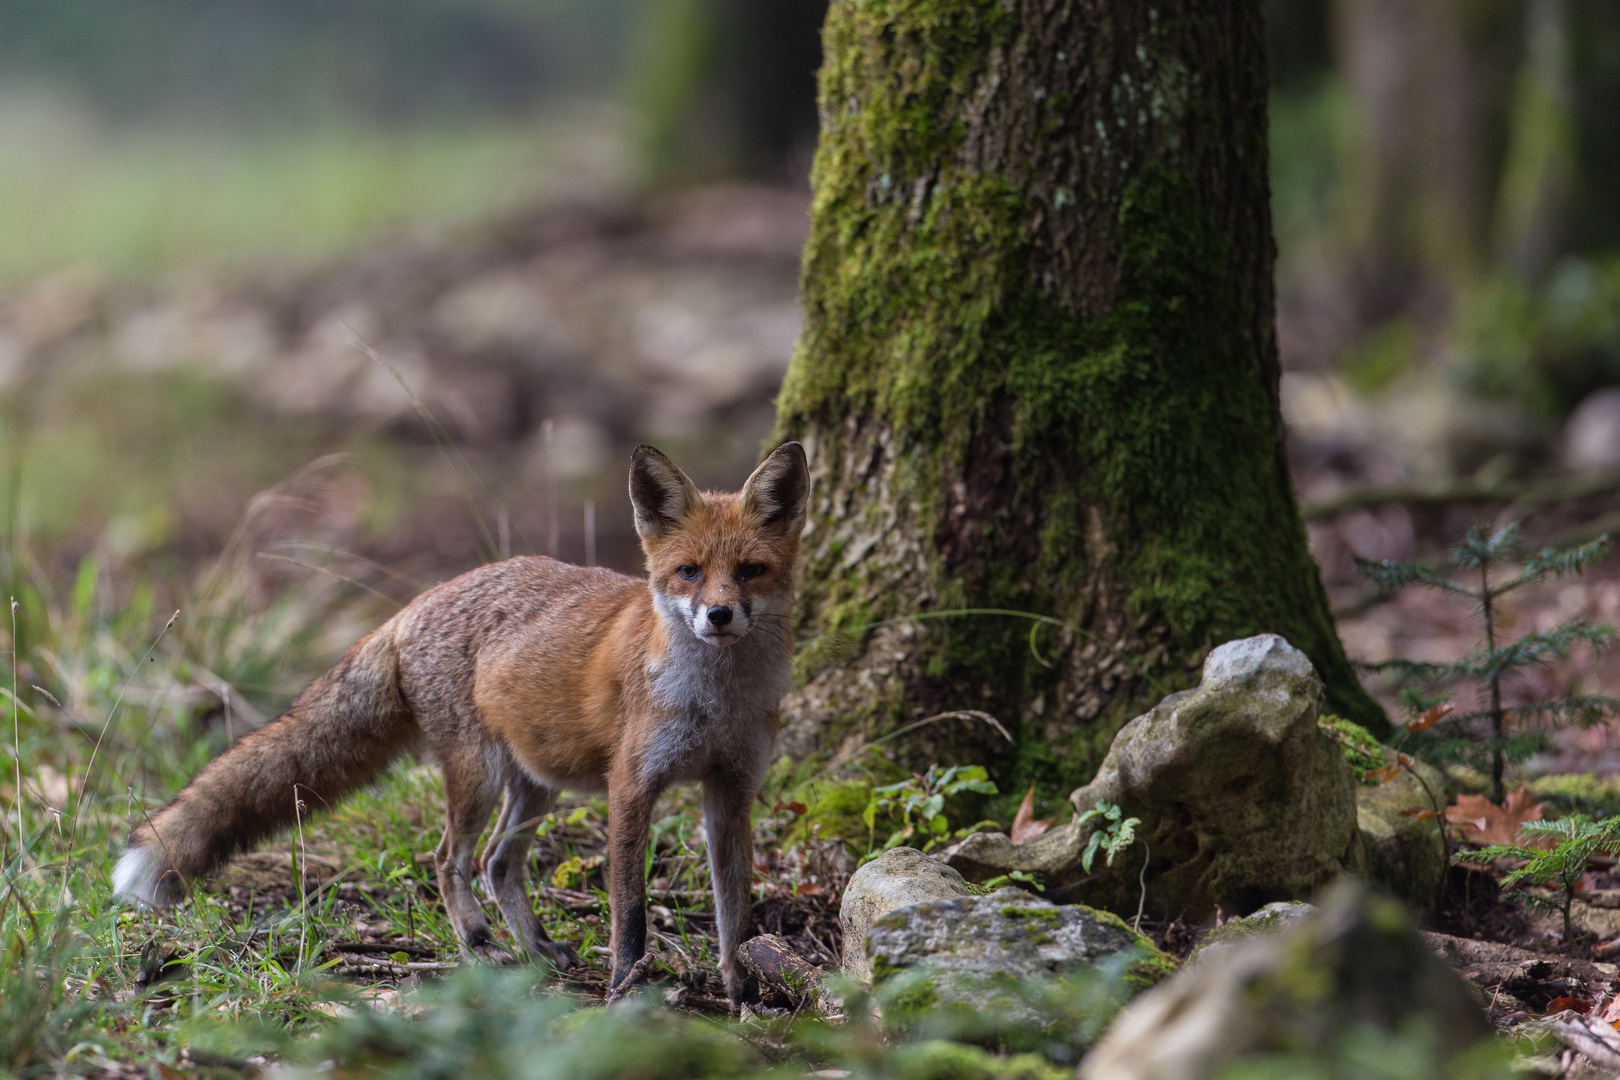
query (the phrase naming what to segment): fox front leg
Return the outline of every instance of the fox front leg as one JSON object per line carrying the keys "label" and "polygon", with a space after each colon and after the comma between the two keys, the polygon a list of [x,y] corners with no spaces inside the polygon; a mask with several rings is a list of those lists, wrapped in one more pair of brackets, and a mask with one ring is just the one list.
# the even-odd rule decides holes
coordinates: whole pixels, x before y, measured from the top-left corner
{"label": "fox front leg", "polygon": [[758,1001],[758,988],[753,979],[746,974],[738,958],[738,947],[749,935],[752,925],[751,881],[753,856],[750,808],[758,783],[733,775],[719,775],[705,780],[703,795],[705,831],[707,835],[719,938],[719,969],[729,998],[735,1004]]}
{"label": "fox front leg", "polygon": [[646,928],[645,860],[649,841],[652,804],[656,794],[629,783],[609,785],[609,865],[613,968],[610,990],[616,991],[646,951]]}

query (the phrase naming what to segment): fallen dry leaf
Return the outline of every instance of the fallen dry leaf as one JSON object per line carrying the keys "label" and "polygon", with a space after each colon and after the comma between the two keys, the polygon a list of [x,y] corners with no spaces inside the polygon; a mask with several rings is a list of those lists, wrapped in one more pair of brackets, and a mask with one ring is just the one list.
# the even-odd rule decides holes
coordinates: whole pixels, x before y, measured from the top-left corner
{"label": "fallen dry leaf", "polygon": [[1432,706],[1418,717],[1406,724],[1406,728],[1409,733],[1417,733],[1428,729],[1454,711],[1454,706],[1448,703]]}
{"label": "fallen dry leaf", "polygon": [[1613,1025],[1620,1021],[1620,994],[1611,999],[1603,1010],[1599,1018],[1604,1021]]}
{"label": "fallen dry leaf", "polygon": [[1017,811],[1009,833],[1012,844],[1017,845],[1039,836],[1049,829],[1055,819],[1036,820],[1033,816],[1033,798],[1034,786],[1033,781]]}
{"label": "fallen dry leaf", "polygon": [[1590,1012],[1592,1008],[1592,1002],[1581,999],[1564,996],[1560,996],[1549,1001],[1546,1011],[1548,1016],[1563,1011],[1571,1011],[1584,1015]]}
{"label": "fallen dry leaf", "polygon": [[1478,795],[1460,795],[1455,804],[1446,809],[1446,821],[1460,830],[1465,840],[1487,845],[1519,843],[1519,828],[1525,822],[1541,820],[1544,804],[1533,802],[1526,787],[1508,792],[1501,807]]}

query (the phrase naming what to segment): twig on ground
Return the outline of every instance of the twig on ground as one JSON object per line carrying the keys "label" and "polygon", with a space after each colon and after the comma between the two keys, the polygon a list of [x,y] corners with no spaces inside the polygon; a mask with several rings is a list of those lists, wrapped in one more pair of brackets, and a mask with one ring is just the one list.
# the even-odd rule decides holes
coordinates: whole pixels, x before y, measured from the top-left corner
{"label": "twig on ground", "polygon": [[622,980],[616,985],[610,988],[604,999],[604,1005],[611,1005],[623,999],[636,985],[645,980],[653,964],[658,961],[657,954],[649,951],[634,963],[626,972]]}

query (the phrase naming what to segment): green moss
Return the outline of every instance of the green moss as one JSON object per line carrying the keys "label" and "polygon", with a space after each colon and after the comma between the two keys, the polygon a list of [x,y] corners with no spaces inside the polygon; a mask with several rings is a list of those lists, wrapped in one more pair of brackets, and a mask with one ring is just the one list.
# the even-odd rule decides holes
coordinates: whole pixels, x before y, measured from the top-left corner
{"label": "green moss", "polygon": [[870,833],[863,819],[863,813],[870,799],[873,783],[867,779],[817,782],[806,797],[807,811],[791,828],[787,840],[788,845],[806,840],[814,833],[824,839],[841,839],[854,852],[865,852],[869,845]]}
{"label": "green moss", "polygon": [[873,929],[905,930],[909,924],[909,919],[906,913],[907,909],[903,908],[893,912],[889,913],[876,920],[872,924]]}
{"label": "green moss", "polygon": [[1071,1072],[1053,1065],[1037,1054],[1023,1054],[1002,1058],[974,1046],[939,1039],[922,1041],[896,1047],[885,1062],[886,1074],[898,1080],[1067,1080]]}
{"label": "green moss", "polygon": [[[856,500],[840,534],[892,537],[889,500],[902,500],[923,545],[934,609],[993,606],[1054,615],[1088,639],[1095,609],[1104,594],[1140,654],[1101,719],[1061,740],[1022,728],[1032,701],[1058,687],[1059,674],[1035,659],[1025,620],[990,617],[944,620],[922,628],[923,675],[952,706],[986,706],[1019,731],[1020,745],[1002,768],[1061,784],[1087,778],[1119,725],[1164,694],[1192,683],[1205,648],[1265,630],[1282,633],[1316,662],[1336,709],[1376,727],[1384,721],[1342,656],[1281,461],[1275,418],[1247,294],[1233,273],[1227,246],[1187,173],[1170,164],[1148,164],[1125,186],[1118,205],[1119,301],[1107,312],[1083,318],[1041,285],[1032,269],[1034,223],[1051,210],[1051,197],[961,166],[959,110],[1011,18],[998,0],[872,0],[833,6],[827,22],[821,89],[823,136],[814,169],[812,232],[804,257],[805,330],[778,401],[778,438],[816,435],[818,456],[837,461],[855,416],[876,419],[890,450],[887,500]],[[808,558],[806,601],[826,642],[876,620],[913,613],[916,601],[851,550],[827,547]],[[1007,455],[995,498],[973,541],[990,554],[972,572],[946,569],[939,545],[951,500],[943,485],[988,450]],[[889,730],[909,717],[913,687],[888,684],[833,721],[832,735]],[[840,661],[831,653],[801,660],[801,679]]]}
{"label": "green moss", "polygon": [[895,968],[880,957],[873,957],[874,982],[880,983],[892,976],[905,973],[905,985],[891,989],[891,994],[886,1002],[887,1010],[901,1017],[912,1016],[939,1006],[941,999],[932,974],[923,970]]}
{"label": "green moss", "polygon": [[1323,714],[1318,721],[1318,726],[1324,729],[1339,743],[1344,756],[1356,778],[1364,784],[1375,785],[1379,782],[1368,775],[1394,759],[1383,745],[1364,727],[1332,714]]}
{"label": "green moss", "polygon": [[1180,964],[1172,957],[1161,950],[1146,936],[1132,929],[1126,921],[1112,912],[1083,905],[1074,905],[1101,925],[1122,931],[1132,936],[1138,956],[1125,970],[1123,977],[1126,986],[1134,993],[1139,993],[1180,970]]}
{"label": "green moss", "polygon": [[1061,920],[1061,913],[1055,908],[1039,907],[1009,904],[1002,907],[1001,913],[1005,918],[1026,920],[1033,922],[1044,922],[1055,927]]}
{"label": "green moss", "polygon": [[1573,812],[1583,812],[1599,817],[1608,817],[1620,813],[1620,777],[1599,777],[1589,773],[1554,774],[1538,777],[1528,782],[1527,786],[1532,797],[1548,803],[1558,813],[1547,816],[1558,816]]}
{"label": "green moss", "polygon": [[1132,994],[1139,993],[1174,975],[1180,970],[1180,966],[1174,958],[1154,948],[1153,952],[1130,964],[1125,970],[1122,977],[1124,984]]}

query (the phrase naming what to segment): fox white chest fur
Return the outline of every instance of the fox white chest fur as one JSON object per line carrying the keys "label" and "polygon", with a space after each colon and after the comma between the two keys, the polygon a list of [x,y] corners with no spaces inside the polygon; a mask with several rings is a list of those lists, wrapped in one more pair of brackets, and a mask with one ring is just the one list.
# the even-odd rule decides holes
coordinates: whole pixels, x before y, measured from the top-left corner
{"label": "fox white chest fur", "polygon": [[668,710],[668,717],[645,747],[638,768],[645,784],[699,780],[718,758],[736,762],[740,750],[748,762],[747,771],[763,772],[774,736],[776,710],[791,681],[790,662],[780,642],[781,624],[773,622],[723,647],[700,639],[691,631],[688,604],[664,594],[655,594],[654,607],[668,631],[669,647],[664,657],[649,661],[646,668],[656,706]]}

